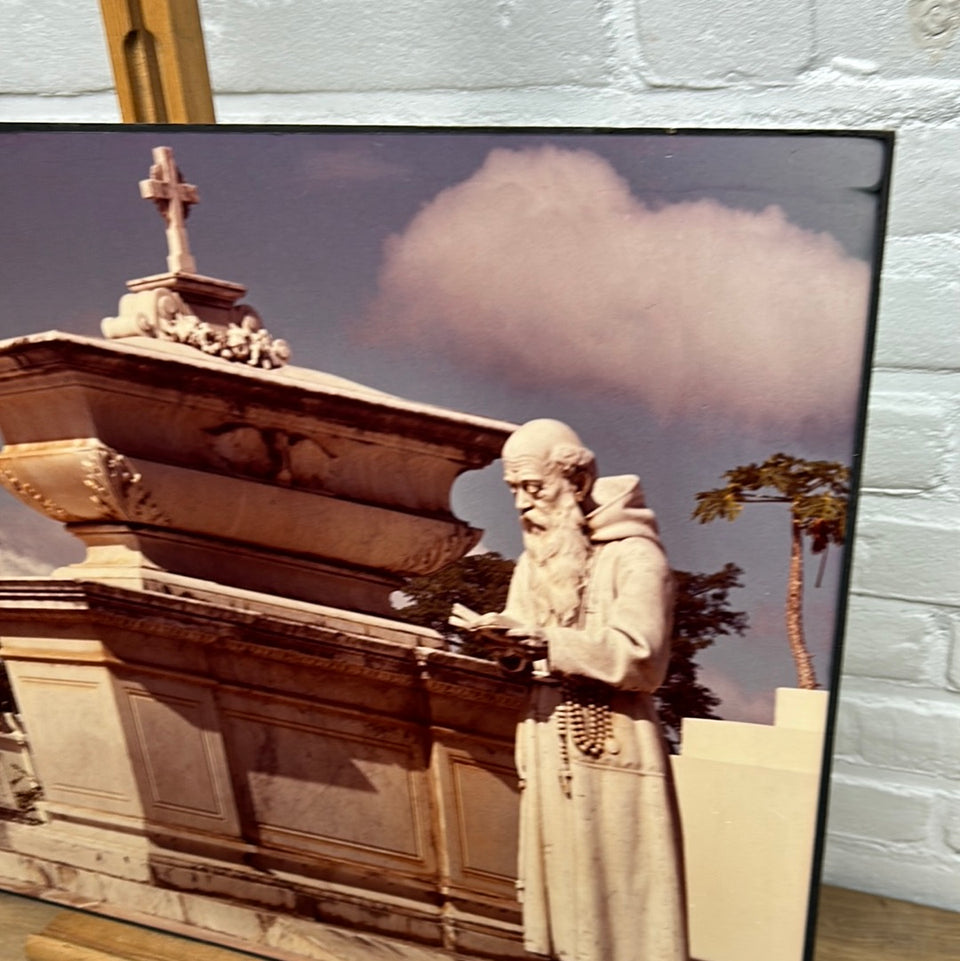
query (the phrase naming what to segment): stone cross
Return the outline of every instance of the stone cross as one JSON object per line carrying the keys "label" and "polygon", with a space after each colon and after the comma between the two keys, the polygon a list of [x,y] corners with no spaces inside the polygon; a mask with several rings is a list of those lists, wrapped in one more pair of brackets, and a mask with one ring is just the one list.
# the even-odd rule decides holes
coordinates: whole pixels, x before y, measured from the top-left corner
{"label": "stone cross", "polygon": [[150,169],[149,179],[139,182],[141,198],[153,200],[167,225],[166,232],[168,247],[167,265],[170,272],[196,273],[196,263],[190,251],[185,222],[191,204],[197,203],[199,199],[197,189],[194,185],[184,183],[182,176],[176,165],[171,147],[155,147],[152,153],[154,162]]}

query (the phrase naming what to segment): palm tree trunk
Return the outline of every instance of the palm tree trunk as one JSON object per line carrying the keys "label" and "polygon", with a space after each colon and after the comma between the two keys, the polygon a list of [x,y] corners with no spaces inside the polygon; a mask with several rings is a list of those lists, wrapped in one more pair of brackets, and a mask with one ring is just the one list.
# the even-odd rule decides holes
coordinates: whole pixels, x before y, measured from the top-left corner
{"label": "palm tree trunk", "polygon": [[802,618],[803,584],[803,538],[801,526],[793,519],[791,534],[791,549],[786,606],[786,625],[788,642],[796,665],[798,686],[803,689],[815,689],[819,686],[817,682],[810,653],[805,642]]}

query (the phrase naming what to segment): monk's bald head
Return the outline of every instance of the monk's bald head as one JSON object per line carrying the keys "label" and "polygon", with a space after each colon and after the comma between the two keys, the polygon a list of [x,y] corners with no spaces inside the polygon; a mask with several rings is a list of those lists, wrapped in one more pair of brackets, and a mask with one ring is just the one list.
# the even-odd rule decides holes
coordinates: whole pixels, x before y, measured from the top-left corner
{"label": "monk's bald head", "polygon": [[559,421],[548,419],[537,419],[524,424],[509,437],[503,448],[504,478],[512,493],[524,530],[545,529],[562,514],[568,515],[573,508],[581,515],[590,505],[589,495],[595,478],[594,457],[571,428]]}
{"label": "monk's bald head", "polygon": [[563,476],[571,480],[578,474],[589,479],[588,487],[592,485],[595,474],[595,461],[592,452],[584,446],[579,437],[569,426],[558,420],[543,418],[527,422],[511,434],[504,445],[502,452],[506,473],[534,469],[544,472],[558,471]]}

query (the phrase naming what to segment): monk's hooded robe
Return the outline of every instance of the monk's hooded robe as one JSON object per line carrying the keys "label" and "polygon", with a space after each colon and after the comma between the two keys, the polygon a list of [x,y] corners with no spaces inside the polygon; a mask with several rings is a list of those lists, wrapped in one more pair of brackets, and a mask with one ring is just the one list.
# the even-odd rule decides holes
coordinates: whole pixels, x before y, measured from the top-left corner
{"label": "monk's hooded robe", "polygon": [[[591,494],[598,506],[585,518],[593,550],[577,623],[570,627],[542,625],[548,646],[547,657],[535,663],[528,711],[518,726],[516,748],[521,794],[518,890],[522,908],[526,951],[564,961],[688,961],[681,837],[669,759],[651,695],[666,678],[672,621],[673,581],[652,511],[645,507],[637,477],[599,478]],[[584,679],[598,683],[609,704],[609,739],[600,757],[586,756],[574,743],[561,684],[565,680],[574,687]],[[525,553],[517,562],[504,613],[524,624],[538,623],[530,591],[530,560]]]}

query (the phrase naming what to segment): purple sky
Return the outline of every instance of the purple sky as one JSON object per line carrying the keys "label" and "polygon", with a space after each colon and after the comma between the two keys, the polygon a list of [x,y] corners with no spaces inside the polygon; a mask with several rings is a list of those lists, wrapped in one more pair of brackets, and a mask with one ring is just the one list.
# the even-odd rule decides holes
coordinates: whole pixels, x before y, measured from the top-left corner
{"label": "purple sky", "polygon": [[[639,472],[675,568],[712,572],[728,560],[743,566],[745,586],[731,600],[751,615],[746,638],[724,640],[702,656],[706,681],[715,683],[726,717],[769,720],[773,688],[795,683],[782,623],[789,531],[785,508],[749,508],[735,524],[691,522],[695,492],[720,485],[723,470],[779,452],[850,463],[886,145],[875,138],[819,135],[699,135],[434,132],[159,132],[22,131],[0,128],[4,229],[0,279],[5,301],[0,338],[54,328],[95,337],[101,317],[113,315],[127,279],[165,270],[163,222],[136,189],[148,171],[152,146],[171,145],[188,181],[198,185],[201,201],[187,222],[199,272],[242,283],[269,330],[292,343],[295,364],[328,371],[409,398],[519,422],[540,415],[566,419],[597,454],[602,473]],[[0,492],[0,573],[40,572],[78,553],[73,539]],[[496,466],[460,479],[454,492],[457,514],[485,531],[484,545],[514,556],[521,546],[511,507]],[[822,588],[808,587],[805,615],[819,674],[826,681],[840,557],[832,554]]]}

